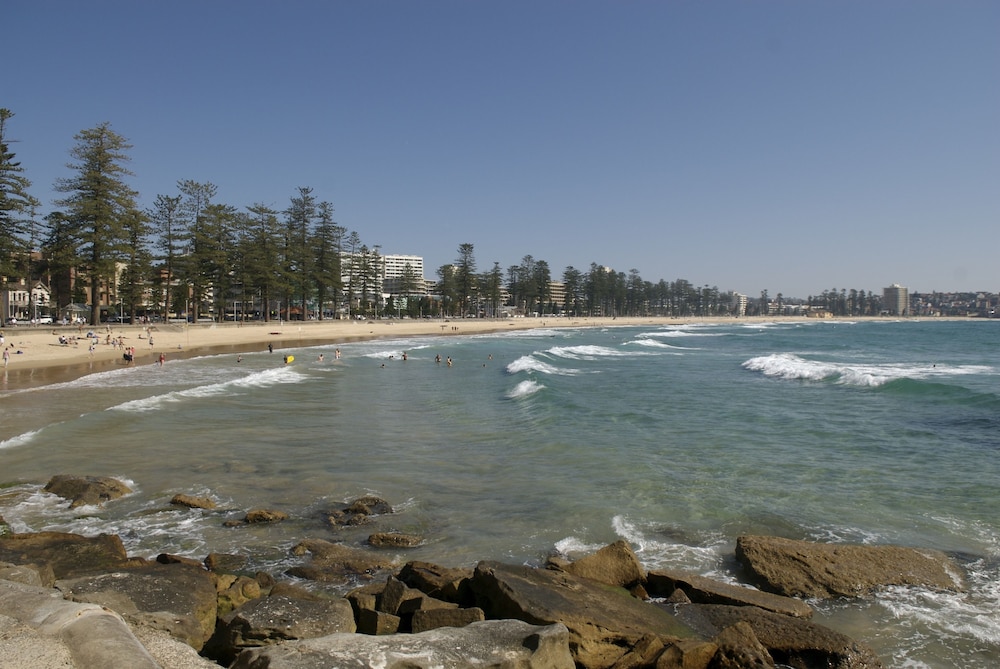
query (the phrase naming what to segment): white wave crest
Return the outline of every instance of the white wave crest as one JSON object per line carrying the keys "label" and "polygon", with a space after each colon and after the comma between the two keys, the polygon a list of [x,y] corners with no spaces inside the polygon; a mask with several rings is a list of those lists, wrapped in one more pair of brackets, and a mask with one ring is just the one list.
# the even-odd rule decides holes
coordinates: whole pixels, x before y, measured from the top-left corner
{"label": "white wave crest", "polygon": [[628,345],[633,345],[659,349],[670,349],[675,351],[690,350],[699,350],[691,347],[682,347],[669,344],[649,338],[641,338],[625,343]]}
{"label": "white wave crest", "polygon": [[229,394],[235,388],[261,388],[281,384],[297,383],[303,379],[304,375],[289,367],[280,367],[253,373],[247,376],[227,381],[187,389],[130,401],[108,408],[109,411],[142,412],[156,410],[167,404],[193,399]]}
{"label": "white wave crest", "polygon": [[787,380],[832,381],[845,385],[868,387],[876,387],[897,379],[925,379],[939,376],[995,373],[992,367],[979,365],[952,366],[946,365],[921,365],[909,363],[855,364],[813,361],[788,353],[781,353],[752,358],[743,363],[744,369],[760,372],[769,377]]}
{"label": "white wave crest", "polygon": [[683,568],[704,573],[708,572],[717,573],[722,560],[721,544],[715,541],[707,545],[692,545],[675,542],[666,542],[650,538],[637,526],[623,515],[615,515],[612,520],[612,526],[616,534],[627,541],[632,547],[637,557],[647,570],[662,568]]}
{"label": "white wave crest", "polygon": [[39,434],[40,430],[35,430],[14,436],[8,439],[0,441],[0,450],[22,446],[31,442]]}
{"label": "white wave crest", "polygon": [[562,369],[538,359],[530,355],[518,358],[506,366],[506,371],[511,374],[515,374],[521,372],[535,372],[552,375],[561,375],[572,376],[580,373],[580,371],[575,369]]}
{"label": "white wave crest", "polygon": [[623,357],[635,354],[607,347],[596,345],[577,345],[579,346],[559,347],[554,347],[546,351],[548,354],[567,359],[580,360],[595,360],[607,357]]}
{"label": "white wave crest", "polygon": [[526,380],[517,384],[512,390],[507,393],[507,398],[514,399],[529,396],[543,389],[545,386],[538,383],[532,380]]}

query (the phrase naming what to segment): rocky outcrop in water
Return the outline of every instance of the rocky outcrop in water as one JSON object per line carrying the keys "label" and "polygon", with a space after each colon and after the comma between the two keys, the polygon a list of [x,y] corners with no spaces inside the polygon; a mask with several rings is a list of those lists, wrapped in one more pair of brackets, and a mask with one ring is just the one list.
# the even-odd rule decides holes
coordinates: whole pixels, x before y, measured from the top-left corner
{"label": "rocky outcrop in water", "polygon": [[815,598],[852,597],[869,595],[878,588],[890,586],[917,586],[943,590],[961,590],[963,586],[960,572],[952,560],[940,551],[893,546],[876,546],[845,544],[826,544],[766,536],[742,536],[737,539],[736,556],[759,586],[769,591],[792,597]]}
{"label": "rocky outcrop in water", "polygon": [[113,478],[88,476],[56,475],[49,481],[44,490],[69,500],[71,509],[86,505],[100,505],[108,501],[117,499],[133,491],[123,483]]}
{"label": "rocky outcrop in water", "polygon": [[[101,649],[116,649],[115,663],[171,669],[202,668],[210,657],[215,666],[287,668],[330,666],[379,667],[519,667],[601,669],[718,669],[783,666],[798,669],[875,669],[883,665],[864,644],[810,621],[812,609],[800,599],[669,570],[645,571],[627,542],[618,541],[576,561],[553,558],[542,568],[483,561],[472,570],[413,561],[400,565],[380,551],[313,538],[303,540],[289,552],[302,560],[286,574],[321,584],[358,584],[344,597],[246,572],[246,557],[211,554],[202,561],[163,553],[154,560],[127,556],[119,537],[43,533],[0,536],[0,654],[5,653],[4,639],[22,640],[34,632],[68,646],[62,654],[75,658],[76,666],[99,666]],[[770,590],[804,596],[861,596],[882,585],[915,584],[924,587],[959,587],[958,568],[941,553],[895,547],[859,547],[795,542],[773,537],[740,537],[736,554],[753,577]],[[357,500],[338,512],[337,518],[352,526],[393,511],[385,501],[374,497]],[[109,614],[66,635],[41,619],[94,615],[98,610]],[[177,652],[178,641],[191,652]]]}

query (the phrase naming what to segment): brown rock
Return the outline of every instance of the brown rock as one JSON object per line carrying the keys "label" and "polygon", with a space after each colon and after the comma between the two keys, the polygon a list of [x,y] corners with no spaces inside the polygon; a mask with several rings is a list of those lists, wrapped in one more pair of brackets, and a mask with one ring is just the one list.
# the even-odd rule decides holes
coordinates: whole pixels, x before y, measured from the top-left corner
{"label": "brown rock", "polygon": [[36,565],[50,568],[55,579],[61,579],[87,574],[111,571],[125,567],[129,562],[119,536],[102,534],[95,537],[84,537],[76,534],[57,532],[40,532],[38,533],[14,534],[0,538],[0,561],[23,565]]}
{"label": "brown rock", "polygon": [[409,548],[415,547],[422,543],[423,538],[419,536],[407,534],[391,532],[381,532],[370,535],[367,542],[374,547]]}
{"label": "brown rock", "polygon": [[485,620],[485,615],[482,609],[475,607],[469,608],[441,608],[423,609],[413,612],[411,620],[411,629],[414,634],[443,627],[463,627],[472,623]]}
{"label": "brown rock", "polygon": [[717,645],[711,642],[692,640],[680,640],[667,646],[657,660],[656,669],[708,669],[718,650]]}
{"label": "brown rock", "polygon": [[473,570],[468,568],[450,568],[422,561],[411,561],[404,565],[397,576],[399,580],[409,586],[417,589],[432,597],[462,605],[470,605],[474,602],[467,581],[473,576]]}
{"label": "brown rock", "polygon": [[256,509],[248,512],[243,521],[248,524],[265,523],[273,523],[283,521],[288,519],[288,514],[281,511],[264,509]]}
{"label": "brown rock", "polygon": [[647,587],[652,595],[658,597],[672,597],[677,590],[683,592],[689,602],[748,606],[754,606],[781,614],[804,618],[810,618],[813,614],[813,609],[803,601],[748,588],[720,582],[699,575],[665,571],[652,571],[647,574]]}
{"label": "brown rock", "polygon": [[893,546],[874,546],[847,544],[827,544],[763,536],[741,536],[737,541],[736,556],[763,589],[792,597],[820,598],[865,596],[880,587],[896,585],[908,585],[956,591],[964,588],[960,569],[941,551]]}
{"label": "brown rock", "polygon": [[210,510],[216,508],[216,504],[212,499],[205,497],[195,497],[184,494],[177,494],[172,498],[170,503],[174,505]]}
{"label": "brown rock", "polygon": [[601,549],[595,553],[572,562],[565,567],[565,571],[580,577],[586,578],[626,588],[632,587],[643,583],[645,579],[645,573],[637,557],[629,545],[622,539]]}
{"label": "brown rock", "polygon": [[132,492],[132,490],[116,479],[104,477],[61,475],[55,475],[44,488],[45,492],[50,492],[71,501],[70,509],[85,505],[100,505],[107,501],[114,500]]}
{"label": "brown rock", "polygon": [[678,616],[693,628],[706,635],[717,635],[727,628],[742,622],[748,623],[755,637],[767,650],[774,662],[794,667],[830,667],[838,669],[881,669],[883,665],[872,650],[864,644],[844,635],[810,621],[765,611],[756,607],[703,604],[692,604],[679,607]]}
{"label": "brown rock", "polygon": [[662,639],[697,638],[696,632],[660,607],[631,597],[625,590],[562,572],[489,562],[480,562],[470,583],[480,607],[485,611],[488,618],[511,618],[539,624],[563,623],[568,629],[575,662],[591,669],[609,668],[646,634],[653,634]]}
{"label": "brown rock", "polygon": [[748,623],[741,621],[723,630],[714,640],[718,647],[718,651],[714,659],[713,669],[767,669],[774,666],[774,662],[767,650],[756,637],[752,628]]}
{"label": "brown rock", "polygon": [[201,568],[193,568],[183,564],[164,564],[151,563],[146,566],[114,572],[57,581],[56,586],[72,601],[92,603],[106,607],[124,616],[127,620],[165,631],[199,651],[214,632],[216,623],[217,597],[216,589],[208,572]]}
{"label": "brown rock", "polygon": [[308,539],[301,542],[292,549],[293,554],[298,555],[312,554],[312,558],[309,564],[293,567],[287,571],[288,575],[324,582],[344,582],[353,577],[372,578],[375,574],[392,569],[396,565],[381,554],[349,547],[317,539]]}
{"label": "brown rock", "polygon": [[374,496],[365,496],[355,500],[344,508],[330,512],[327,517],[331,525],[338,526],[345,526],[362,525],[368,523],[372,516],[390,514],[394,512],[390,504],[381,498]]}
{"label": "brown rock", "polygon": [[401,631],[401,625],[402,621],[400,617],[395,615],[371,609],[362,609],[357,614],[357,632],[362,634],[373,635],[380,635],[395,634]]}

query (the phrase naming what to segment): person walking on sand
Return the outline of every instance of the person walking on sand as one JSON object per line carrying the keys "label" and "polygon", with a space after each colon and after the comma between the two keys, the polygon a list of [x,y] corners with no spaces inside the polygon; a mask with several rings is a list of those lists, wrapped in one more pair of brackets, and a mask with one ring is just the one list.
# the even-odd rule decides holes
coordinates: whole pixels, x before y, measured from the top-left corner
{"label": "person walking on sand", "polygon": [[10,354],[8,349],[4,348],[2,354],[4,367],[7,367],[9,363]]}

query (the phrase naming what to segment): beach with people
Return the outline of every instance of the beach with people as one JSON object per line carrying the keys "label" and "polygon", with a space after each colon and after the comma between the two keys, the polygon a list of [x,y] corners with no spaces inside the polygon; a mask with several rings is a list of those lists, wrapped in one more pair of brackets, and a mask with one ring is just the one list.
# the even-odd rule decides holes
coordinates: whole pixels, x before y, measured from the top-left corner
{"label": "beach with people", "polygon": [[[586,318],[537,317],[504,319],[417,319],[281,321],[238,323],[187,324],[183,323],[74,325],[70,326],[28,325],[4,328],[5,350],[9,351],[9,361],[4,370],[3,391],[63,382],[126,364],[123,349],[135,348],[131,364],[145,365],[204,355],[251,352],[387,338],[423,336],[457,336],[542,328],[680,324],[713,319],[647,317],[639,318]],[[770,319],[739,319],[748,322]]]}

